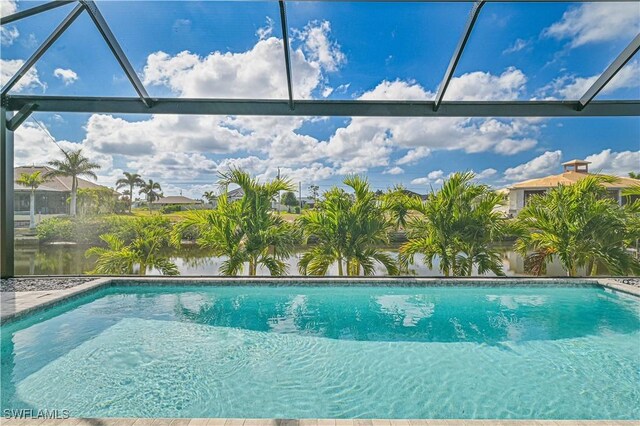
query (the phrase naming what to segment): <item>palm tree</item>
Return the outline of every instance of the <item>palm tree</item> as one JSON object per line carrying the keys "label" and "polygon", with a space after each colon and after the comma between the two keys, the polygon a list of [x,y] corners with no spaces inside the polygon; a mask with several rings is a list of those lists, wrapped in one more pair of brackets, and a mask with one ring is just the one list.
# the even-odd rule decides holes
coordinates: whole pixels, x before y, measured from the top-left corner
{"label": "palm tree", "polygon": [[35,228],[35,192],[38,187],[46,181],[45,177],[41,176],[41,171],[36,171],[30,174],[26,173],[22,173],[15,182],[26,187],[30,188],[30,227],[31,229]]}
{"label": "palm tree", "polygon": [[132,213],[133,191],[134,187],[141,187],[146,183],[139,174],[134,173],[124,172],[125,177],[121,178],[116,181],[116,188],[120,189],[124,187],[128,187],[130,196],[129,203],[129,213]]}
{"label": "palm tree", "polygon": [[217,198],[217,196],[214,191],[205,191],[203,195],[203,196],[207,201],[209,203],[213,205]]}
{"label": "palm tree", "polygon": [[343,183],[353,189],[355,194],[349,194],[342,189],[334,187],[325,193],[316,210],[307,211],[297,220],[303,232],[305,242],[315,240],[315,245],[301,257],[299,264],[300,274],[326,275],[330,266],[337,263],[338,275],[353,275],[374,275],[376,263],[382,264],[390,275],[397,274],[397,267],[394,258],[377,247],[388,242],[388,233],[392,225],[385,217],[383,210],[378,206],[375,195],[366,180],[358,176],[348,176]]}
{"label": "palm tree", "polygon": [[96,265],[92,273],[113,275],[124,274],[133,274],[134,266],[138,265],[138,275],[145,275],[149,268],[154,268],[158,270],[164,275],[178,275],[178,270],[176,265],[163,255],[164,251],[169,245],[169,233],[168,224],[164,219],[154,217],[150,218],[138,218],[131,222],[130,226],[119,233],[104,234],[99,237],[106,243],[106,247],[92,247],[85,252],[86,257],[97,257]]}
{"label": "palm tree", "polygon": [[76,213],[78,180],[78,176],[86,176],[97,180],[97,176],[93,170],[99,169],[100,165],[93,163],[86,157],[82,155],[82,149],[77,150],[63,151],[65,158],[62,160],[53,160],[47,163],[55,169],[47,173],[45,177],[63,176],[72,178],[70,209],[70,215],[75,217]]}
{"label": "palm tree", "polygon": [[146,198],[148,204],[149,212],[151,212],[151,207],[152,203],[162,197],[162,189],[159,183],[155,182],[151,179],[146,183],[142,183],[140,191],[139,189],[139,194],[145,194]]}
{"label": "palm tree", "polygon": [[603,183],[614,182],[616,178],[605,176],[589,176],[571,185],[560,185],[543,195],[531,197],[528,204],[518,215],[517,222],[520,227],[520,235],[516,243],[516,250],[525,257],[525,264],[530,272],[541,274],[545,272],[547,264],[554,258],[559,258],[569,276],[577,275],[579,269],[584,267],[589,275],[597,275],[600,265],[605,266],[608,273],[617,275],[640,272],[640,264],[626,249],[626,243],[637,236],[637,230],[633,231],[628,225],[628,212],[614,200],[607,196],[607,190]]}
{"label": "palm tree", "polygon": [[278,178],[263,184],[252,178],[245,172],[238,169],[233,169],[227,173],[221,173],[219,183],[222,188],[232,184],[240,186],[244,193],[242,199],[232,202],[228,201],[226,194],[220,195],[215,210],[196,210],[188,212],[182,221],[175,225],[172,238],[174,245],[179,245],[183,233],[189,229],[196,229],[198,236],[196,242],[201,247],[212,250],[214,255],[228,257],[221,265],[220,272],[225,275],[239,275],[247,263],[248,273],[252,276],[257,275],[257,266],[267,267],[271,275],[284,275],[288,269],[284,260],[291,256],[296,238],[295,228],[271,211],[271,204],[280,191],[291,189],[291,182]]}
{"label": "palm tree", "polygon": [[414,195],[409,192],[402,186],[398,185],[389,190],[381,195],[380,198],[383,210],[388,214],[396,230],[405,229],[409,218],[411,204],[416,201],[418,195]]}
{"label": "palm tree", "polygon": [[415,198],[409,201],[409,210],[415,211],[417,215],[407,223],[408,241],[400,247],[400,261],[405,265],[412,263],[416,254],[421,254],[431,269],[435,259],[439,258],[439,268],[445,276],[456,275],[471,275],[475,264],[480,275],[490,271],[498,275],[504,275],[499,252],[493,247],[493,243],[502,238],[506,231],[506,218],[495,210],[503,201],[502,196],[492,191],[488,186],[473,183],[474,174],[470,172],[455,173],[446,180],[440,190],[431,193],[424,202]]}

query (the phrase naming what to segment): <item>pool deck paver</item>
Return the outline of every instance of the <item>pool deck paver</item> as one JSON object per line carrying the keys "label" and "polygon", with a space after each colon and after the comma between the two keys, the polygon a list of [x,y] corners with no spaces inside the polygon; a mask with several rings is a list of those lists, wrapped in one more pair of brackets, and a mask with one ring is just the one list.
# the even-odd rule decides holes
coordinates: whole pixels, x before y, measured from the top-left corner
{"label": "pool deck paver", "polygon": [[328,426],[332,424],[336,426],[388,425],[397,426],[487,426],[491,425],[500,426],[640,426],[640,420],[537,420],[525,419],[521,420],[503,419],[499,420],[489,419],[427,419],[421,420],[413,419],[409,420],[401,419],[247,419],[192,419],[184,418],[178,419],[160,418],[156,419],[142,418],[103,418],[91,419],[87,418],[51,419],[3,419],[0,423],[9,426],[168,426],[180,426],[184,425],[195,426],[256,426],[302,426],[313,424]]}

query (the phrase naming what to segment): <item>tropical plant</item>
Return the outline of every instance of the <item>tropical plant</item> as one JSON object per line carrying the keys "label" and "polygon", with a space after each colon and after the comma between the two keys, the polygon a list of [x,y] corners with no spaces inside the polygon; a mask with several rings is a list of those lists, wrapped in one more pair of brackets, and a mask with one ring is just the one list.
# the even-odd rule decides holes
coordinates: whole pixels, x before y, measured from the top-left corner
{"label": "tropical plant", "polygon": [[165,219],[158,217],[137,218],[128,224],[129,225],[118,232],[104,234],[100,237],[107,247],[92,247],[85,252],[86,257],[97,257],[95,268],[91,273],[112,275],[123,274],[133,274],[137,265],[139,275],[145,275],[149,268],[154,268],[158,270],[164,275],[178,275],[178,267],[163,254],[169,246],[169,224]]}
{"label": "tropical plant", "polygon": [[108,188],[100,187],[94,188],[79,188],[77,192],[77,215],[102,214],[114,213],[116,211],[117,193]]}
{"label": "tropical plant", "polygon": [[417,194],[413,194],[408,191],[402,185],[397,185],[379,196],[383,209],[388,215],[396,230],[405,229],[410,215],[410,208],[412,204],[419,201]]}
{"label": "tropical plant", "polygon": [[174,245],[178,246],[185,232],[196,230],[196,242],[200,247],[212,250],[214,255],[228,258],[221,264],[220,271],[223,275],[239,275],[248,264],[248,274],[252,276],[257,275],[258,265],[268,269],[271,275],[283,275],[288,271],[285,261],[292,253],[296,239],[295,228],[271,211],[271,204],[280,191],[291,190],[291,182],[279,178],[262,184],[237,168],[220,175],[219,185],[224,188],[232,184],[240,186],[245,194],[240,200],[229,202],[226,194],[220,195],[215,210],[196,210],[188,212],[182,221],[175,225],[172,237]]}
{"label": "tropical plant", "polygon": [[397,273],[396,261],[389,255],[378,247],[388,242],[388,235],[391,225],[378,205],[375,195],[371,190],[368,182],[360,176],[349,176],[342,182],[353,190],[355,194],[349,194],[345,190],[335,187],[324,193],[315,210],[307,210],[297,222],[302,227],[305,242],[314,241],[314,246],[302,256],[299,262],[299,273],[306,275],[326,275],[330,266],[337,263],[338,275],[373,275],[375,271],[375,264],[378,263],[385,267],[387,273],[393,275]]}
{"label": "tropical plant", "polygon": [[58,176],[71,177],[72,181],[70,204],[70,215],[75,216],[77,211],[76,207],[77,203],[78,176],[86,176],[97,180],[97,176],[94,171],[100,168],[100,165],[93,163],[86,157],[82,153],[82,149],[68,151],[62,150],[65,158],[62,160],[53,160],[47,163],[55,169],[46,174],[46,178]]}
{"label": "tropical plant", "polygon": [[494,192],[486,185],[474,183],[474,174],[470,172],[452,174],[443,184],[439,190],[430,192],[425,201],[415,198],[408,199],[408,209],[417,213],[407,224],[408,241],[400,247],[400,262],[405,265],[414,262],[414,255],[422,255],[427,265],[432,269],[435,259],[439,258],[439,267],[445,276],[456,275],[471,275],[475,265],[479,274],[491,272],[497,275],[503,275],[501,256],[493,244],[505,235],[507,227],[506,217],[495,210],[503,201],[502,196]]}
{"label": "tropical plant", "polygon": [[629,213],[608,195],[604,183],[613,182],[616,178],[598,175],[591,175],[571,185],[560,185],[545,194],[531,197],[527,205],[518,215],[517,222],[521,229],[520,235],[516,242],[516,250],[525,257],[525,265],[529,271],[539,275],[546,272],[546,266],[554,257],[560,260],[569,276],[576,276],[581,268],[585,268],[588,275],[596,275],[603,265],[610,274],[618,275],[639,272],[640,265],[626,249],[626,243],[638,233],[628,226]]}
{"label": "tropical plant", "polygon": [[149,178],[149,181],[141,185],[141,189],[139,190],[139,194],[145,194],[149,210],[151,212],[152,203],[162,197],[162,189],[159,183],[156,182]]}
{"label": "tropical plant", "polygon": [[129,214],[132,210],[133,198],[133,193],[134,187],[141,187],[146,184],[139,174],[134,173],[124,172],[124,178],[119,178],[116,182],[116,188],[120,189],[128,187],[129,203]]}
{"label": "tropical plant", "polygon": [[43,184],[46,180],[44,176],[42,176],[40,171],[36,171],[30,174],[26,173],[22,173],[16,181],[19,184],[29,188],[30,190],[30,227],[31,229],[35,228],[35,192],[39,186]]}
{"label": "tropical plant", "polygon": [[203,196],[207,201],[210,204],[214,204],[217,199],[217,196],[214,191],[205,191],[203,195]]}

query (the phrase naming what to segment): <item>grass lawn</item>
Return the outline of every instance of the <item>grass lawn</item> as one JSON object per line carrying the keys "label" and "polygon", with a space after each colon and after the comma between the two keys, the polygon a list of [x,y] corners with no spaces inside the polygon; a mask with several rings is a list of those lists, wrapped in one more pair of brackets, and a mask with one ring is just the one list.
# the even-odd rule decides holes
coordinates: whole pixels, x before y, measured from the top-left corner
{"label": "grass lawn", "polygon": [[[183,220],[185,215],[188,214],[188,211],[183,211],[167,213],[161,213],[157,210],[153,210],[152,212],[149,212],[148,208],[141,207],[132,209],[133,216],[138,217],[147,217],[151,215],[161,215],[168,218],[171,222],[179,222]],[[279,213],[285,221],[290,222],[294,222],[301,214],[289,213],[284,211]]]}

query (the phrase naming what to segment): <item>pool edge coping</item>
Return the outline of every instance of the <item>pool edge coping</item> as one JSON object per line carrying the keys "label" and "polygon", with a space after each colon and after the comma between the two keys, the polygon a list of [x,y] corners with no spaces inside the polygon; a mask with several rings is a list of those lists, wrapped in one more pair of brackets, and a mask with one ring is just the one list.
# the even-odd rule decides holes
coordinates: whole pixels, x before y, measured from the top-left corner
{"label": "pool edge coping", "polygon": [[235,426],[477,426],[499,425],[506,426],[522,425],[543,426],[625,426],[638,425],[638,420],[614,420],[608,419],[586,420],[522,419],[358,419],[317,419],[313,418],[297,419],[266,418],[262,419],[242,418],[117,418],[79,418],[57,419],[2,419],[10,425],[21,426],[45,426],[54,425],[77,426]]}
{"label": "pool edge coping", "polygon": [[[310,286],[321,284],[330,284],[340,286],[400,286],[404,287],[437,286],[455,287],[460,284],[507,286],[514,281],[538,285],[551,284],[567,284],[567,279],[573,285],[595,285],[640,298],[640,288],[619,282],[611,278],[542,278],[530,277],[516,278],[476,277],[470,278],[392,277],[329,277],[245,277],[101,277],[67,289],[17,292],[0,292],[0,325],[11,323],[46,309],[51,308],[108,287],[145,285],[182,286],[198,284],[215,284],[222,285],[230,283],[243,286],[256,285],[287,285]],[[22,299],[13,312],[4,312],[4,305],[7,297],[14,300],[18,298]]]}

